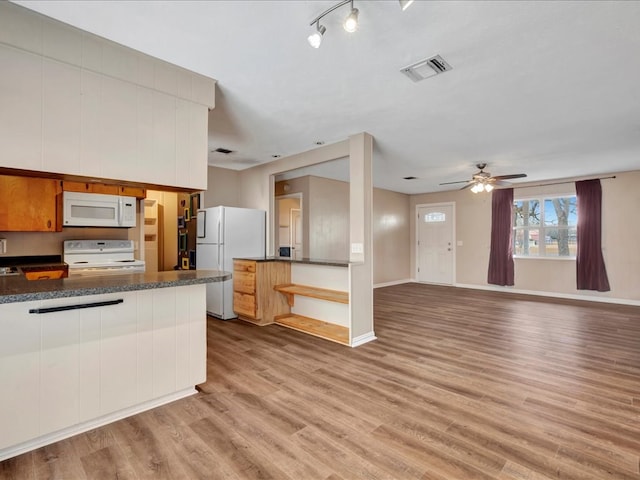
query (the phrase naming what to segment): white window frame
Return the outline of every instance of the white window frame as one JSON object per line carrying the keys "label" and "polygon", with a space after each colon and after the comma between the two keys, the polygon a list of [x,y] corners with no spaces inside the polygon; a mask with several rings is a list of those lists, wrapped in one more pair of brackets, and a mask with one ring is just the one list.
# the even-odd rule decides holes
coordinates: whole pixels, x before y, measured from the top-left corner
{"label": "white window frame", "polygon": [[[546,230],[562,228],[567,230],[577,227],[573,226],[546,226],[544,223],[544,217],[545,201],[560,198],[570,198],[572,197],[577,199],[576,193],[567,193],[563,194],[538,195],[514,198],[513,202],[515,207],[515,202],[533,201],[538,200],[540,207],[540,225],[516,226],[512,224],[512,232],[515,252],[515,246],[516,232],[520,230],[538,230],[538,238],[546,239]],[[530,255],[514,254],[513,257],[519,259],[533,259],[556,260],[576,260],[576,255],[562,256],[556,255],[550,256],[546,255],[546,241],[538,242],[538,255]]]}

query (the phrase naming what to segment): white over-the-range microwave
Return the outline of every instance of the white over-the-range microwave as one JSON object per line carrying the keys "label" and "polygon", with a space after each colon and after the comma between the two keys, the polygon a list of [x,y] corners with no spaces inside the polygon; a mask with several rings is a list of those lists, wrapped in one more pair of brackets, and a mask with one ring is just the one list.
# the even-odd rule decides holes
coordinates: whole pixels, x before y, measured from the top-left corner
{"label": "white over-the-range microwave", "polygon": [[136,197],[64,191],[63,196],[63,226],[96,227],[136,227]]}

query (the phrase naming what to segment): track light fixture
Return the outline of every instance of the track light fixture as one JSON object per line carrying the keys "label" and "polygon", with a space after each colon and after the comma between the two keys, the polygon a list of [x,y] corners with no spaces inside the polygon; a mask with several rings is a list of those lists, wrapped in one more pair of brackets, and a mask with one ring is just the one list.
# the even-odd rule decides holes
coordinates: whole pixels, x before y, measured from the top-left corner
{"label": "track light fixture", "polygon": [[413,0],[399,0],[400,6],[403,11],[404,11],[415,1]]}
{"label": "track light fixture", "polygon": [[352,33],[356,31],[358,26],[358,13],[359,13],[358,9],[352,6],[351,11],[345,20],[343,24],[344,29],[348,32]]}
{"label": "track light fixture", "polygon": [[319,48],[321,44],[323,36],[326,31],[326,27],[320,25],[319,20],[316,23],[316,31],[309,35],[308,40],[309,44],[314,48]]}
{"label": "track light fixture", "polygon": [[320,20],[329,13],[344,5],[349,4],[351,5],[350,13],[344,21],[343,26],[346,31],[351,33],[356,31],[358,27],[358,9],[353,7],[353,0],[343,0],[322,13],[312,21],[310,22],[310,26],[316,25],[316,31],[314,32],[308,37],[308,41],[311,46],[318,49],[322,41],[323,36],[326,31],[326,27],[320,25]]}

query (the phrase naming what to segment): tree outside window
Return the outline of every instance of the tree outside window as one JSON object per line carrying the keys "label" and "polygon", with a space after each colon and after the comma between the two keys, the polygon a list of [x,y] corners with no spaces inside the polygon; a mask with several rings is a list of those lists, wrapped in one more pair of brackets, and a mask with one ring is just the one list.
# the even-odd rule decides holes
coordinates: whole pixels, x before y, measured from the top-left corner
{"label": "tree outside window", "polygon": [[513,222],[514,236],[514,255],[529,257],[575,257],[577,249],[577,209],[575,196],[525,199],[514,201],[514,217]]}

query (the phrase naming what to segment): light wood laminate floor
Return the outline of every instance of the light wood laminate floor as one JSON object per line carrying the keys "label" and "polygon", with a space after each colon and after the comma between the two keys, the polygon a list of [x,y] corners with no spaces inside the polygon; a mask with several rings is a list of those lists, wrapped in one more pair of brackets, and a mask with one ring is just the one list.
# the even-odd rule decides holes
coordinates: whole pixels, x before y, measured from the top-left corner
{"label": "light wood laminate floor", "polygon": [[640,479],[640,308],[559,300],[407,283],[375,290],[375,329],[379,340],[353,349],[278,326],[257,327],[240,321],[209,320],[208,380],[200,394],[0,463],[0,479],[274,479],[278,480],[419,479],[581,480]]}

